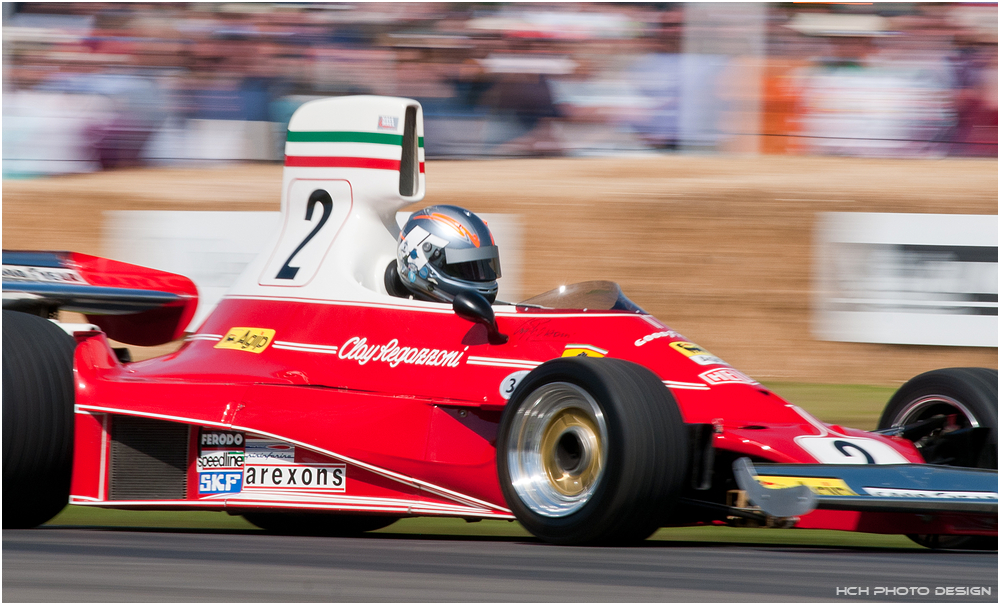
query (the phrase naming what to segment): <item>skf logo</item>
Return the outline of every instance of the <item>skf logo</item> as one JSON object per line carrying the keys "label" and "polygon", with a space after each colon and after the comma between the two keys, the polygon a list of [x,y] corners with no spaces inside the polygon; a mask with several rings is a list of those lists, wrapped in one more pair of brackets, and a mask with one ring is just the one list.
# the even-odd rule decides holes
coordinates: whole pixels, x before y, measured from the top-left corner
{"label": "skf logo", "polygon": [[242,485],[242,472],[237,471],[233,472],[207,472],[199,473],[199,494],[227,493],[237,493],[241,491]]}
{"label": "skf logo", "polygon": [[228,332],[214,347],[220,349],[232,349],[260,353],[272,342],[276,330],[247,327],[233,327]]}
{"label": "skf logo", "polygon": [[399,118],[394,116],[379,116],[378,123],[378,130],[390,130],[394,131],[397,129]]}
{"label": "skf logo", "polygon": [[561,356],[562,357],[574,357],[578,356],[587,357],[603,357],[607,355],[608,351],[591,345],[583,344],[567,344]]}

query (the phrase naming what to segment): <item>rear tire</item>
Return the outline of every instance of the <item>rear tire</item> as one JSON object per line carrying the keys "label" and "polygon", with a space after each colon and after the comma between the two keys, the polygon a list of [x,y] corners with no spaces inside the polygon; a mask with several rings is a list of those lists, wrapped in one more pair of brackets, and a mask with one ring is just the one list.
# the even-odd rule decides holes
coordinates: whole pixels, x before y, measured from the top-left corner
{"label": "rear tire", "polygon": [[68,501],[72,462],[74,385],[73,380],[73,362],[74,340],[56,325],[42,317],[4,310],[2,338],[3,404],[3,529],[35,527],[49,520],[62,510]]}
{"label": "rear tire", "polygon": [[[897,391],[886,406],[878,425],[879,429],[902,426],[939,416],[955,416],[957,428],[983,427],[989,429],[989,434],[978,458],[973,461],[972,467],[997,469],[998,372],[994,369],[978,368],[946,368],[927,372],[913,378]],[[919,534],[909,536],[916,544],[935,549],[997,550],[997,537]],[[935,440],[949,428],[915,441],[917,447],[928,454],[934,451]],[[937,461],[932,458],[929,462],[953,465],[946,461]]]}
{"label": "rear tire", "polygon": [[502,492],[515,517],[536,537],[555,544],[622,544],[641,541],[661,526],[679,497],[688,468],[687,436],[680,412],[670,392],[652,372],[637,364],[615,359],[578,357],[553,360],[538,367],[521,382],[504,411],[497,439],[497,467]]}
{"label": "rear tire", "polygon": [[246,512],[241,515],[254,525],[273,533],[288,535],[300,535],[342,537],[354,536],[386,527],[397,521],[397,517],[370,515],[341,515],[330,513],[308,512]]}

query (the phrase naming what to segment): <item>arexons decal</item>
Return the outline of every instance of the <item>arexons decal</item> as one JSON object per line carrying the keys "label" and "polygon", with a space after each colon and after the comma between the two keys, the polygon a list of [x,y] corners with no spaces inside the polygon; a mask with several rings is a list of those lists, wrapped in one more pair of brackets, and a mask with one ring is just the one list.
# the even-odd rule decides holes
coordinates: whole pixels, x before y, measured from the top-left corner
{"label": "arexons decal", "polygon": [[329,491],[340,492],[346,491],[346,464],[317,464],[289,465],[267,464],[247,464],[244,468],[245,475],[244,482],[244,489],[268,488],[273,489],[321,489]]}
{"label": "arexons decal", "polygon": [[213,348],[220,349],[230,349],[259,353],[263,352],[274,339],[275,330],[262,328],[246,327],[232,327]]}
{"label": "arexons decal", "polygon": [[394,368],[401,364],[446,367],[457,367],[468,347],[461,351],[400,346],[396,338],[383,345],[368,344],[366,337],[355,337],[348,339],[339,349],[338,358],[357,361],[360,365],[364,365],[371,361],[383,362]]}
{"label": "arexons decal", "polygon": [[692,361],[700,365],[727,365],[725,361],[712,355],[706,350],[691,342],[679,341],[669,343],[671,347],[687,357]]}

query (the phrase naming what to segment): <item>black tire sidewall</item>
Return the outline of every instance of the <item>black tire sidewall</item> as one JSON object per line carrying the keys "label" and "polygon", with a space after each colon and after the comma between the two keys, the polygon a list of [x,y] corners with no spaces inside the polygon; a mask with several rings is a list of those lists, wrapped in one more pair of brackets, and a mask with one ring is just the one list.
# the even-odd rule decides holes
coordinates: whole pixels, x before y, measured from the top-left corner
{"label": "black tire sidewall", "polygon": [[[906,407],[916,399],[937,395],[945,396],[956,400],[967,408],[981,426],[990,428],[990,435],[986,445],[995,452],[997,445],[998,424],[997,403],[997,370],[982,368],[945,368],[924,373],[912,378],[893,395],[883,412],[878,424],[879,429],[890,428]],[[994,455],[985,467],[996,469],[996,459]]]}
{"label": "black tire sidewall", "polygon": [[23,313],[3,310],[3,445],[4,528],[23,528],[36,526],[47,521],[64,507],[68,500],[72,467],[74,418],[73,354],[76,341],[51,321]]}
{"label": "black tire sidewall", "polygon": [[[518,386],[504,410],[497,439],[497,461],[498,477],[505,500],[517,519],[534,535],[550,542],[562,544],[603,544],[626,543],[643,539],[656,529],[667,514],[686,474],[687,466],[686,434],[680,413],[668,389],[646,368],[617,359],[568,358],[547,362],[528,375]],[[541,386],[553,382],[567,382],[582,388],[595,399],[605,418],[608,436],[605,471],[589,499],[580,509],[564,517],[547,517],[536,513],[522,503],[512,485],[507,456],[513,417],[529,395]]]}
{"label": "black tire sidewall", "polygon": [[[907,382],[892,396],[878,423],[878,429],[890,428],[905,408],[916,399],[937,395],[947,396],[958,401],[972,413],[980,425],[992,429],[978,467],[997,469],[997,459],[997,370],[984,368],[946,368],[931,371],[918,375]],[[920,545],[934,549],[985,550],[997,550],[997,538],[984,536],[937,535],[911,534],[909,538]]]}

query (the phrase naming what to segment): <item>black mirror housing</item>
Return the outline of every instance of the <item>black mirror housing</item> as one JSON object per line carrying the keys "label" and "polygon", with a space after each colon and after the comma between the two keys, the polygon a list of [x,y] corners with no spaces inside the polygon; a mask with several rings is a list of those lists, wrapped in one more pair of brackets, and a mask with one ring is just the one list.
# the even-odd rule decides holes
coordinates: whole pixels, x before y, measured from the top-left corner
{"label": "black mirror housing", "polygon": [[453,301],[453,309],[458,316],[474,323],[482,324],[486,327],[490,344],[505,344],[508,340],[508,336],[500,333],[498,328],[493,310],[488,300],[478,292],[466,290],[457,294]]}

